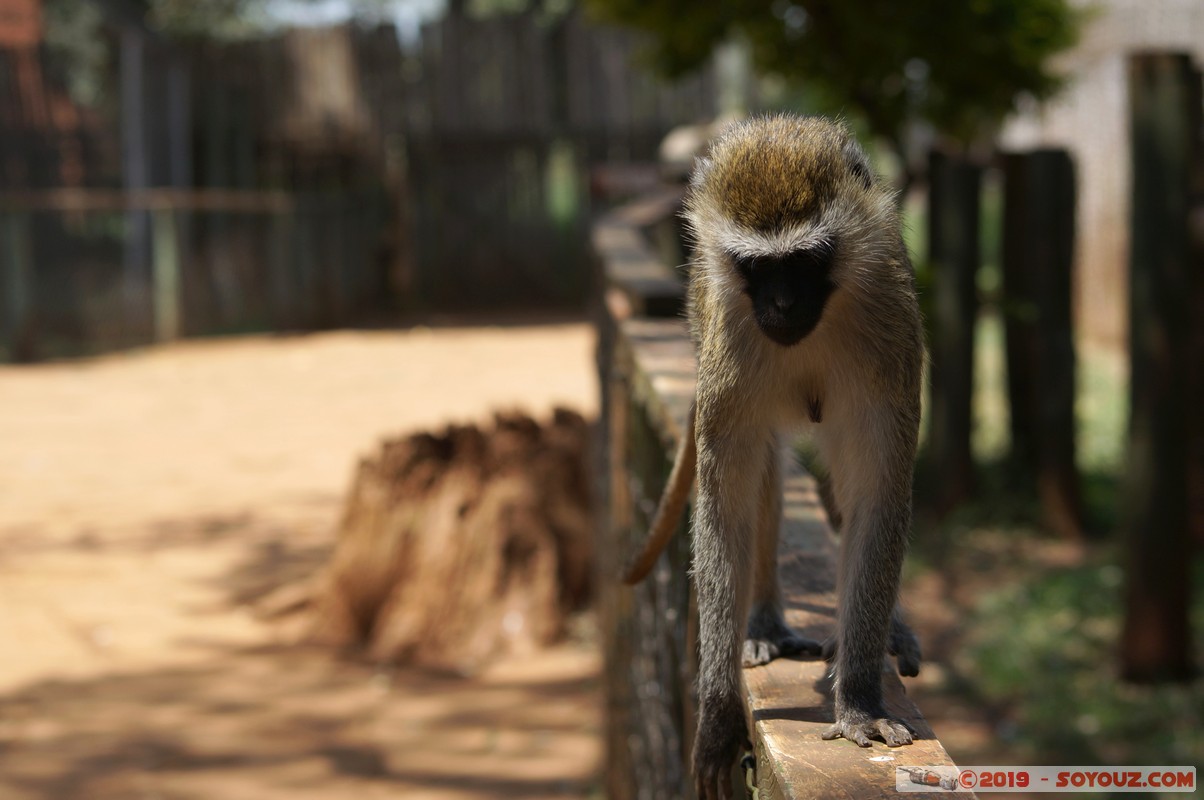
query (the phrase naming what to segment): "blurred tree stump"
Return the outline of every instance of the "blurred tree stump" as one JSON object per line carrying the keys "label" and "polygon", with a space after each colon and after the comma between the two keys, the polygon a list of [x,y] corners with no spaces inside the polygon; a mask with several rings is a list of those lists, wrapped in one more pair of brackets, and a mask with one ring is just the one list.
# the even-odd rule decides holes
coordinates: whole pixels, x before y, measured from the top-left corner
{"label": "blurred tree stump", "polygon": [[423,433],[385,442],[377,454],[361,462],[347,499],[331,563],[312,600],[313,636],[319,642],[360,649],[381,662],[418,664],[470,671],[503,649],[524,649],[551,642],[563,634],[568,614],[583,607],[590,597],[592,569],[592,527],[586,453],[590,431],[580,414],[558,409],[545,426],[522,414],[497,414],[492,429],[455,425],[436,435]]}

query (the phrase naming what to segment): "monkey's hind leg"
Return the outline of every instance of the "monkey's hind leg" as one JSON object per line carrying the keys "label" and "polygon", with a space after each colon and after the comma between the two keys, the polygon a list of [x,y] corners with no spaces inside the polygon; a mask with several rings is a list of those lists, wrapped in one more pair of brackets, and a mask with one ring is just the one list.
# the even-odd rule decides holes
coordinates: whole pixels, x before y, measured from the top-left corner
{"label": "monkey's hind leg", "polygon": [[698,480],[693,542],[693,568],[699,613],[698,719],[692,759],[696,795],[702,800],[729,796],[730,769],[749,740],[743,697],[743,677],[741,669],[741,647],[747,627],[755,539],[765,446],[771,437],[752,427],[733,430],[725,416],[721,428],[703,411],[710,405],[699,398],[697,426]]}
{"label": "monkey's hind leg", "polygon": [[[887,652],[896,659],[897,668],[900,675],[906,677],[914,677],[918,675],[922,659],[921,647],[917,636],[903,618],[901,611],[896,606],[891,619],[891,625],[887,642]],[[833,661],[836,654],[836,636],[834,635],[824,641],[822,647],[822,658],[826,661]]]}
{"label": "monkey's hind leg", "polygon": [[742,663],[744,667],[763,665],[777,657],[800,654],[819,655],[822,649],[819,642],[800,636],[787,625],[784,617],[777,568],[777,548],[782,515],[782,493],[778,447],[776,442],[772,442],[767,450],[765,471],[759,498],[758,522],[755,543],[752,607],[748,623],[748,632],[743,647]]}

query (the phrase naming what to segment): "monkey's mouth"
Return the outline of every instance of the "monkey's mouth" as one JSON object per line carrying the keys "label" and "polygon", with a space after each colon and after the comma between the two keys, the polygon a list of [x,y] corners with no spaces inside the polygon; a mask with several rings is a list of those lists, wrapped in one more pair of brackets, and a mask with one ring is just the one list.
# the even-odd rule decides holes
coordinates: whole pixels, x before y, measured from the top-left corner
{"label": "monkey's mouth", "polygon": [[[822,318],[827,301],[834,288],[825,278],[797,295],[778,290],[760,292],[753,297],[754,318],[759,328],[770,340],[783,347],[796,345],[813,332]],[[783,297],[789,301],[783,303]]]}
{"label": "monkey's mouth", "polygon": [[837,244],[833,240],[781,256],[733,257],[733,262],[744,283],[745,292],[751,298],[754,317],[759,328],[772,342],[785,347],[794,346],[812,332],[819,322],[828,299],[835,288],[830,275]]}
{"label": "monkey's mouth", "polygon": [[818,316],[812,321],[808,321],[800,324],[796,323],[778,322],[761,319],[759,314],[757,322],[761,331],[772,341],[784,347],[789,347],[799,343],[811,333],[817,325],[819,320]]}

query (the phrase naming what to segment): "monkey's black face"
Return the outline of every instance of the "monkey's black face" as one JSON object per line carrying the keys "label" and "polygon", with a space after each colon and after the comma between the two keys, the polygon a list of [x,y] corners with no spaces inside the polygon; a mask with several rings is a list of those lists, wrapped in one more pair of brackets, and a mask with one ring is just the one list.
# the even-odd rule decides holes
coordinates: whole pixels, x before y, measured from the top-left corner
{"label": "monkey's black face", "polygon": [[738,257],[733,259],[737,270],[743,279],[745,291],[752,300],[755,320],[764,334],[777,344],[788,347],[798,343],[814,330],[822,315],[826,303],[835,287],[830,278],[831,267],[835,249],[832,244],[825,244],[794,252],[784,256]]}

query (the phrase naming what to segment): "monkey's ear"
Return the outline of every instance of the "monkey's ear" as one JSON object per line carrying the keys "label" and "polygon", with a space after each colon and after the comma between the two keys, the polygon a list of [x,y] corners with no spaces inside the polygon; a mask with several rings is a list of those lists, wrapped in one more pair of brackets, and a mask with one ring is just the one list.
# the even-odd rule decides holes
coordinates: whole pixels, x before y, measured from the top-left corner
{"label": "monkey's ear", "polygon": [[869,190],[872,186],[873,178],[869,169],[868,165],[860,161],[855,161],[851,166],[851,171],[855,178],[859,180],[865,190]]}
{"label": "monkey's ear", "polygon": [[867,156],[856,140],[850,137],[847,141],[844,148],[844,155],[852,175],[860,182],[864,189],[870,189],[874,181],[874,175],[869,165],[869,161]]}

